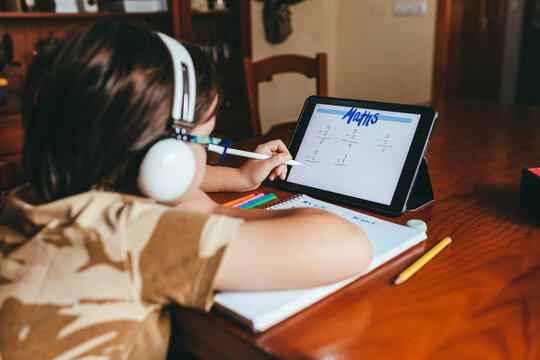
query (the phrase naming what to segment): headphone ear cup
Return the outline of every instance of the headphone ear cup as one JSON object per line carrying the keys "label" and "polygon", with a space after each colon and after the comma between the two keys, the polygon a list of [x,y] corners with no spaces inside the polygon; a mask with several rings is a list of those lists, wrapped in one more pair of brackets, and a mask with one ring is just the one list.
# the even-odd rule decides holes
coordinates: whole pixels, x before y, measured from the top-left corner
{"label": "headphone ear cup", "polygon": [[194,155],[190,148],[183,142],[172,138],[168,138],[160,141],[155,144],[149,149],[144,158],[139,169],[139,174],[138,181],[139,187],[143,194],[161,202],[170,202],[180,197],[189,187],[193,180],[196,169],[196,164]]}

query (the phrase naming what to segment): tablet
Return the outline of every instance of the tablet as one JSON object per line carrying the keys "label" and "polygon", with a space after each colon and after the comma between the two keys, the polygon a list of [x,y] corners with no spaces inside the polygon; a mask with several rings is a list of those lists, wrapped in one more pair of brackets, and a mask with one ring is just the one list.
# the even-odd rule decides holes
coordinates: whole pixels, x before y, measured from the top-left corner
{"label": "tablet", "polygon": [[289,166],[287,177],[284,181],[278,179],[275,183],[277,187],[293,192],[306,194],[392,217],[401,216],[407,209],[407,202],[419,171],[431,132],[437,116],[437,111],[432,107],[368,101],[312,96],[305,102],[289,146],[289,150],[295,160],[303,164],[299,166]]}

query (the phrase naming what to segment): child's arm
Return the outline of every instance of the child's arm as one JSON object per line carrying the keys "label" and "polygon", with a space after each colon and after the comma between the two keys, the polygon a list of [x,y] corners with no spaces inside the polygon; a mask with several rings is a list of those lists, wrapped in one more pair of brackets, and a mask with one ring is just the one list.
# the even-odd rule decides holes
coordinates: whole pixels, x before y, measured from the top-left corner
{"label": "child's arm", "polygon": [[183,210],[200,212],[218,215],[224,215],[248,220],[259,219],[264,219],[276,217],[284,217],[294,214],[298,209],[287,209],[276,211],[269,211],[259,208],[253,208],[249,209],[229,207],[224,207],[212,200],[206,193],[199,189],[194,191],[188,198],[184,198],[181,202],[175,204],[171,203],[170,205]]}
{"label": "child's arm", "polygon": [[237,192],[253,190],[257,188],[267,176],[272,182],[277,176],[284,180],[287,172],[287,166],[284,164],[292,158],[285,144],[280,140],[274,140],[257,146],[255,152],[272,156],[265,160],[249,160],[239,168],[219,167],[207,166],[205,176],[200,188],[206,192],[231,191]]}
{"label": "child's arm", "polygon": [[204,192],[199,189],[193,192],[189,197],[176,204],[168,204],[179,209],[190,211],[200,212],[218,215],[223,215],[231,217],[240,218],[247,220],[255,220],[289,216],[298,213],[296,212],[311,211],[311,209],[287,209],[268,211],[261,208],[252,208],[248,209],[244,208],[226,207],[220,205],[213,200]]}
{"label": "child's arm", "polygon": [[228,289],[244,290],[297,288],[318,286],[338,281],[359,273],[367,267],[372,257],[371,243],[361,228],[331,213],[313,208],[303,208],[279,210],[243,209],[219,206],[200,189],[176,207],[183,209],[223,215],[245,219],[226,251],[215,280],[215,288],[223,290]]}
{"label": "child's arm", "polygon": [[339,281],[359,273],[367,267],[372,257],[371,244],[366,234],[357,226],[328,212],[311,208],[304,208],[287,211],[261,211],[273,217],[263,219],[247,220],[241,225],[236,235],[227,248],[217,273],[214,285],[217,290],[259,290],[312,287],[319,286]]}

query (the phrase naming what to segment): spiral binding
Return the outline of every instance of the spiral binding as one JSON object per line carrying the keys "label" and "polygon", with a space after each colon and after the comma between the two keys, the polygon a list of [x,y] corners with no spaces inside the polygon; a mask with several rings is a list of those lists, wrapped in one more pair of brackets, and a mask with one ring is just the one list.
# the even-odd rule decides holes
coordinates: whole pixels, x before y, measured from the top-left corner
{"label": "spiral binding", "polygon": [[281,206],[287,203],[291,202],[304,195],[305,194],[295,194],[285,199],[273,204],[263,207],[261,208],[266,209],[277,209],[281,208]]}

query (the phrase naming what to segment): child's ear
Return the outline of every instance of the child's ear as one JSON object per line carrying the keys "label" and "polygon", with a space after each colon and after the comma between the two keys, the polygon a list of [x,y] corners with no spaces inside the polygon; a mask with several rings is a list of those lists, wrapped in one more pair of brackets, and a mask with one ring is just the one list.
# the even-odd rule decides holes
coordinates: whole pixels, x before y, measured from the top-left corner
{"label": "child's ear", "polygon": [[202,136],[208,136],[211,134],[215,127],[216,119],[213,115],[210,119],[205,122],[201,124],[199,124],[195,127],[193,129],[190,133],[193,135]]}

